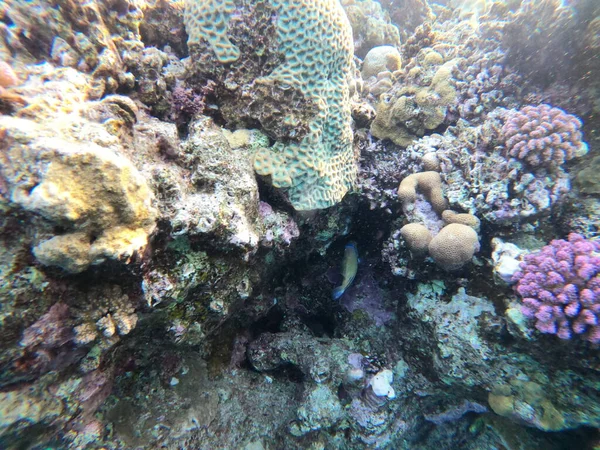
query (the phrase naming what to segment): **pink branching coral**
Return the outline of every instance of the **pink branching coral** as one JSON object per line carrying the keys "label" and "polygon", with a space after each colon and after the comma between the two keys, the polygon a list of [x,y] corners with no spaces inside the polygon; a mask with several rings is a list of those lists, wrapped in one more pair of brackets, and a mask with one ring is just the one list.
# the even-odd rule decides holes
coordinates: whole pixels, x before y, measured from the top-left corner
{"label": "pink branching coral", "polygon": [[525,316],[536,321],[534,326],[542,333],[556,334],[560,339],[570,339],[574,334],[580,335],[592,343],[600,343],[600,242],[587,240],[579,234],[571,233],[567,240],[554,240],[539,251],[525,256],[524,260],[521,264],[521,270],[514,275],[513,280],[517,281],[516,290],[523,298],[521,310]]}
{"label": "pink branching coral", "polygon": [[532,106],[527,106],[518,111],[512,111],[502,129],[506,147],[510,155],[529,164],[533,167],[541,167],[556,168],[561,166],[566,161],[571,159],[580,152],[584,153],[588,145],[582,141],[581,122],[578,118],[560,109],[543,104],[536,107]]}

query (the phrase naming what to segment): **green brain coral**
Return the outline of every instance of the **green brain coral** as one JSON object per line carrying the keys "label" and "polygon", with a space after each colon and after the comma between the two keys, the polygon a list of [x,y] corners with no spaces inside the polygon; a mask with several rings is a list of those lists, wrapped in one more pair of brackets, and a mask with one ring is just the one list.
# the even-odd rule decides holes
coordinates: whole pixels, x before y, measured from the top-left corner
{"label": "green brain coral", "polygon": [[[307,131],[300,140],[278,140],[270,149],[261,149],[255,154],[254,168],[259,175],[270,175],[274,187],[286,188],[291,203],[298,210],[327,208],[340,201],[356,179],[356,165],[352,143],[351,116],[348,81],[353,65],[353,50],[352,31],[345,13],[337,0],[269,0],[262,2],[273,9],[276,33],[275,39],[280,62],[265,75],[257,77],[251,87],[256,90],[267,87],[270,91],[292,89],[298,91],[308,103],[315,106],[315,112],[308,123]],[[235,62],[245,56],[230,38],[231,28],[239,24],[239,18],[251,9],[244,0],[186,0],[185,20],[190,47],[206,41],[221,65],[235,67]],[[286,118],[293,125],[295,120],[291,115]]]}

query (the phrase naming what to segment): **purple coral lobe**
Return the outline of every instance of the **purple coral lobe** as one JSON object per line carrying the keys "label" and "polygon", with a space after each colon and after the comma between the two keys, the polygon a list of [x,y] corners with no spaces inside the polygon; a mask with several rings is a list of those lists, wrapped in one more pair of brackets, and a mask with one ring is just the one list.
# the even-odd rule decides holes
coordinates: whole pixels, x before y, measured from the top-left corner
{"label": "purple coral lobe", "polygon": [[543,167],[554,169],[563,165],[567,161],[575,157],[579,149],[586,145],[582,140],[582,135],[580,131],[582,124],[578,118],[558,108],[545,104],[537,106],[527,106],[518,111],[513,111],[508,117],[502,129],[505,145],[509,155],[523,161],[533,167]]}

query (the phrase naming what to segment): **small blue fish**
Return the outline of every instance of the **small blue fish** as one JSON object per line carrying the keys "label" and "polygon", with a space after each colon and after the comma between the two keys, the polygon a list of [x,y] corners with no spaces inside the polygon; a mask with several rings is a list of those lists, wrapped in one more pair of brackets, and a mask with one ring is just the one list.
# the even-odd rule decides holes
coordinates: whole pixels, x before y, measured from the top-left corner
{"label": "small blue fish", "polygon": [[343,281],[342,284],[334,289],[332,295],[333,299],[336,300],[340,298],[351,284],[356,276],[359,261],[356,243],[351,241],[345,245],[344,257],[342,262],[341,273],[343,277]]}

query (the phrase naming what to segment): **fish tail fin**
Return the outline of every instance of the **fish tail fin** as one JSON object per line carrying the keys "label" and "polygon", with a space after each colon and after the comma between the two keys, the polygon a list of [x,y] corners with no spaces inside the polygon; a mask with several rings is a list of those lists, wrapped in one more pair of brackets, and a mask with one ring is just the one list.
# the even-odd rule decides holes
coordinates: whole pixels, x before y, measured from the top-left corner
{"label": "fish tail fin", "polygon": [[332,294],[333,299],[336,300],[338,299],[344,294],[345,290],[343,286],[339,286],[339,287],[334,288]]}

